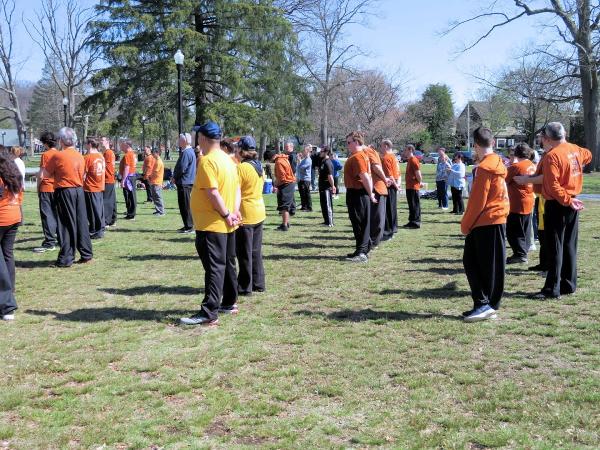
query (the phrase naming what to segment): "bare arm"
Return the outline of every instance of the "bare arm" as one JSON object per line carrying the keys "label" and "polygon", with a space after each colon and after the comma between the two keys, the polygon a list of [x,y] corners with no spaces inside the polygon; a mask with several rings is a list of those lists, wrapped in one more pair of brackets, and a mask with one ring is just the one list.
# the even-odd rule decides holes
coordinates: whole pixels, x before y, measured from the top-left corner
{"label": "bare arm", "polygon": [[418,182],[421,183],[422,183],[423,177],[422,179],[422,174],[420,170],[420,169],[416,171],[415,172],[415,176]]}
{"label": "bare arm", "polygon": [[330,184],[330,188],[331,188],[333,194],[336,194],[336,190],[334,180],[333,175],[329,174],[331,175],[328,175],[328,180]]}

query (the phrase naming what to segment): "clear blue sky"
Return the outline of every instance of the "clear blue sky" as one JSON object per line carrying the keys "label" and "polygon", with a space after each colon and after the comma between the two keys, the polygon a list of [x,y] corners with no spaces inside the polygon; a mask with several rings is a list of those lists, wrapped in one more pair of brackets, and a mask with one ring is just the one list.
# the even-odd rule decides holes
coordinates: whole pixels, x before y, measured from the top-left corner
{"label": "clear blue sky", "polygon": [[[479,88],[467,74],[480,71],[485,66],[489,71],[512,63],[519,48],[531,42],[539,32],[532,20],[525,20],[509,26],[494,34],[471,51],[456,57],[456,51],[461,42],[465,42],[476,36],[483,29],[482,25],[473,24],[467,25],[443,38],[438,34],[447,27],[450,21],[468,17],[479,8],[489,4],[489,0],[381,0],[380,8],[370,20],[369,28],[354,26],[348,31],[347,40],[360,46],[368,55],[355,61],[364,67],[375,68],[392,72],[401,67],[409,73],[408,97],[416,99],[429,83],[446,83],[453,89],[455,109],[461,109]],[[19,74],[20,79],[35,81],[41,77],[43,62],[42,54],[33,43],[23,27],[18,28],[19,45],[16,49],[25,64]],[[24,10],[26,15],[33,17],[32,11],[39,8],[40,0],[18,0],[19,17]],[[79,0],[80,4],[93,5],[94,0]],[[511,6],[508,0],[498,0]]]}

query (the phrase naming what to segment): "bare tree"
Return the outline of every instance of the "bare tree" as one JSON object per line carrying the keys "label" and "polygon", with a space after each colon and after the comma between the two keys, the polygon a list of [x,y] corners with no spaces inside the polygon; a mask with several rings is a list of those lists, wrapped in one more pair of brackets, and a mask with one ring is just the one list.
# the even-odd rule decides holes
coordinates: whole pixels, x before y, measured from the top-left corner
{"label": "bare tree", "polygon": [[547,46],[537,50],[553,62],[560,70],[554,82],[558,82],[567,78],[578,78],[580,83],[586,144],[594,156],[592,164],[595,170],[600,170],[600,6],[597,1],[585,0],[541,0],[534,6],[524,0],[496,0],[491,3],[487,9],[467,19],[454,22],[447,31],[450,32],[466,24],[477,21],[492,21],[487,31],[465,47],[465,50],[471,49],[498,29],[507,24],[528,16],[538,16],[545,19],[546,29],[549,36],[553,35],[556,40]]}
{"label": "bare tree", "polygon": [[18,84],[14,73],[19,69],[15,67],[16,62],[14,58],[13,51],[14,38],[13,31],[15,27],[13,20],[15,9],[15,4],[14,0],[0,0],[0,58],[1,62],[0,67],[0,77],[1,81],[0,90],[6,96],[8,101],[0,103],[0,111],[7,113],[0,118],[0,122],[9,118],[14,120],[18,135],[19,141],[19,145],[24,146],[25,140],[26,129],[22,114],[18,91]]}
{"label": "bare tree", "polygon": [[37,23],[30,21],[31,28],[30,35],[43,52],[50,68],[52,78],[63,96],[68,100],[68,106],[67,125],[72,126],[74,122],[73,118],[77,111],[76,93],[82,93],[96,68],[96,63],[100,57],[101,51],[99,46],[93,45],[96,37],[89,24],[98,16],[94,8],[86,8],[79,5],[77,0],[65,0],[64,4],[61,0],[42,0],[42,9],[37,15]]}
{"label": "bare tree", "polygon": [[562,120],[573,113],[575,100],[579,100],[581,96],[578,90],[578,85],[572,77],[558,77],[554,67],[548,64],[547,58],[538,54],[531,57],[523,56],[518,65],[501,71],[492,79],[485,77],[474,75],[474,78],[492,90],[488,97],[491,101],[490,110],[494,112],[498,111],[506,118],[512,119],[514,125],[526,135],[529,144],[533,146],[536,135],[544,125],[551,121]]}
{"label": "bare tree", "polygon": [[292,14],[291,19],[300,36],[301,45],[300,54],[310,78],[315,82],[319,96],[318,102],[320,110],[320,139],[322,145],[329,144],[329,117],[331,96],[334,90],[340,86],[332,77],[335,71],[351,70],[350,62],[361,52],[354,44],[347,43],[344,34],[348,27],[353,24],[364,23],[368,10],[376,4],[379,0],[314,0],[305,3]]}

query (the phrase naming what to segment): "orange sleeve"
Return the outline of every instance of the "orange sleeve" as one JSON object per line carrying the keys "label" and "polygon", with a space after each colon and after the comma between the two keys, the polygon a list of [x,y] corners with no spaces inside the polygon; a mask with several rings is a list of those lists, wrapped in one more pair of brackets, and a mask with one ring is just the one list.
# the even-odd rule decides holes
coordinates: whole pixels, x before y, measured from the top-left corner
{"label": "orange sleeve", "polygon": [[518,167],[514,164],[507,168],[507,175],[505,180],[507,185],[508,185],[512,182],[515,175],[517,175],[518,171]]}
{"label": "orange sleeve", "polygon": [[585,148],[582,148],[580,149],[582,154],[583,165],[587,165],[591,163],[592,158],[592,154],[591,151]]}
{"label": "orange sleeve", "polygon": [[487,203],[487,199],[491,183],[491,179],[487,172],[480,170],[478,170],[474,180],[472,188],[469,197],[466,210],[461,221],[461,231],[463,235],[468,235],[479,218],[483,211]]}
{"label": "orange sleeve", "polygon": [[552,194],[552,197],[564,206],[570,206],[571,202],[571,196],[563,187],[560,182],[561,175],[559,166],[560,162],[555,154],[550,154],[544,173],[549,173],[549,176],[544,176],[544,180],[549,180],[545,183],[548,191]]}

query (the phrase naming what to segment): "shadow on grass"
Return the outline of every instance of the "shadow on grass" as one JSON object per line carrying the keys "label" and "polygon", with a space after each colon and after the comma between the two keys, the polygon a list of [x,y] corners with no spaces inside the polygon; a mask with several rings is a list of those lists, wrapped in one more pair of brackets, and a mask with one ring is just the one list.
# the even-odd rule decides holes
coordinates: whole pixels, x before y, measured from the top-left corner
{"label": "shadow on grass", "polygon": [[264,242],[263,245],[265,246],[269,246],[286,248],[298,250],[300,249],[311,248],[327,249],[330,248],[345,248],[348,246],[344,245],[324,244],[320,244],[312,242],[298,242],[290,243],[292,242],[280,243]]}
{"label": "shadow on grass", "polygon": [[461,263],[463,262],[459,259],[443,258],[424,258],[420,259],[413,259],[409,260],[413,263],[424,264],[448,264]]}
{"label": "shadow on grass", "polygon": [[462,317],[452,315],[435,313],[413,313],[402,311],[376,311],[369,308],[361,310],[344,310],[333,312],[328,314],[316,311],[301,310],[294,313],[300,315],[311,317],[318,317],[330,320],[341,321],[358,322],[379,320],[398,321],[425,319],[435,319],[458,320],[462,320]]}
{"label": "shadow on grass", "polygon": [[42,268],[50,268],[54,264],[54,260],[50,261],[46,260],[35,260],[33,261],[29,260],[25,261],[21,260],[15,260],[15,268],[27,269]]}
{"label": "shadow on grass", "polygon": [[457,298],[461,298],[470,296],[470,291],[457,290],[457,281],[453,281],[438,288],[426,288],[418,290],[400,289],[386,289],[379,292],[379,295],[403,295],[409,298],[416,298],[420,299],[427,298],[440,299]]}
{"label": "shadow on grass", "polygon": [[29,242],[36,241],[40,240],[39,241],[43,240],[43,238],[33,237],[29,237],[31,238],[17,239],[15,243],[16,245]]}
{"label": "shadow on grass", "polygon": [[107,233],[111,233],[109,234],[116,233],[151,233],[155,234],[169,232],[175,233],[178,231],[174,230],[147,229],[137,228],[120,228],[118,226],[114,228],[112,226]]}
{"label": "shadow on grass", "polygon": [[434,273],[440,275],[459,275],[464,274],[464,268],[450,268],[432,267],[427,268],[419,269],[407,269],[403,272],[411,272],[426,273],[424,272]]}
{"label": "shadow on grass", "polygon": [[198,260],[198,255],[176,255],[154,254],[150,254],[148,255],[134,255],[126,257],[130,261],[154,261],[152,260],[161,261],[181,261]]}
{"label": "shadow on grass", "polygon": [[160,239],[160,241],[164,242],[179,243],[194,243],[195,235],[185,235],[181,237],[168,238],[164,239]]}
{"label": "shadow on grass", "polygon": [[263,258],[265,260],[273,260],[277,261],[282,260],[304,260],[302,261],[311,260],[323,260],[342,261],[344,258],[340,256],[322,255],[304,255],[282,254],[272,254],[270,255],[264,255]]}
{"label": "shadow on grass", "polygon": [[148,294],[165,295],[200,295],[204,293],[204,288],[199,288],[187,286],[175,286],[153,285],[149,285],[147,286],[141,286],[121,289],[117,288],[98,288],[99,291],[115,295],[132,296],[139,296]]}
{"label": "shadow on grass", "polygon": [[102,308],[77,309],[68,313],[61,313],[49,310],[25,310],[26,313],[38,316],[54,316],[54,319],[61,321],[86,322],[98,322],[114,320],[133,321],[152,321],[161,322],[166,321],[167,317],[173,315],[182,316],[189,315],[189,310],[141,310],[126,308],[113,308],[108,307]]}
{"label": "shadow on grass", "polygon": [[449,244],[446,243],[442,244],[433,244],[427,245],[428,248],[441,249],[464,249],[464,244]]}

